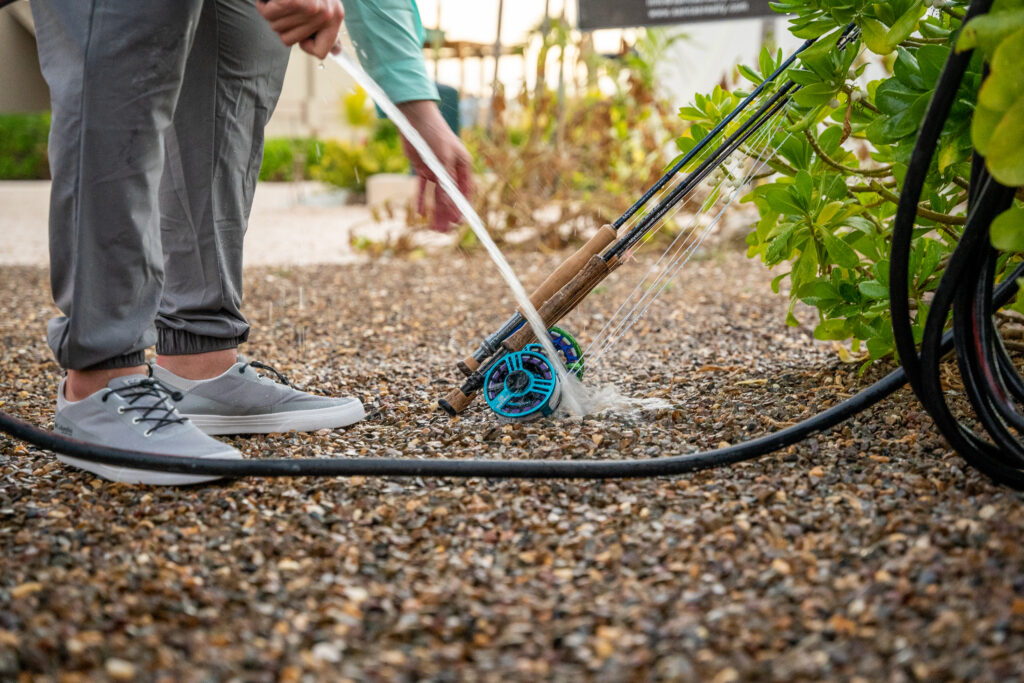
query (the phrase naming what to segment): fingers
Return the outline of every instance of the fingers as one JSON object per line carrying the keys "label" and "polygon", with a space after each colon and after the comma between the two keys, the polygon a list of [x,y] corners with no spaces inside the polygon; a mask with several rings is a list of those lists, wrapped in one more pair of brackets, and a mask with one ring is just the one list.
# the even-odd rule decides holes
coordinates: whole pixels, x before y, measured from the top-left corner
{"label": "fingers", "polygon": [[340,4],[337,4],[338,11],[330,13],[325,25],[318,29],[315,35],[310,37],[314,40],[313,50],[313,54],[322,59],[326,58],[337,44],[338,40],[338,36],[343,18],[343,11]]}
{"label": "fingers", "polygon": [[308,53],[312,54],[321,59],[326,58],[330,53],[337,40],[337,28],[335,28],[333,35],[328,31],[320,30],[305,40],[300,43],[300,48]]}
{"label": "fingers", "polygon": [[305,51],[322,59],[330,54],[335,45],[344,16],[344,10],[339,0],[268,0],[257,4],[257,9],[279,36],[284,44],[290,46],[297,44]]}
{"label": "fingers", "polygon": [[419,177],[419,184],[417,206],[417,213],[424,214],[425,210],[425,202],[427,186],[427,179],[421,174]]}
{"label": "fingers", "polygon": [[439,186],[435,186],[435,210],[432,222],[432,229],[439,232],[447,232],[451,230],[452,225],[459,222],[460,213],[454,203],[443,190]]}
{"label": "fingers", "polygon": [[460,155],[456,167],[455,180],[461,192],[468,197],[471,197],[474,191],[472,179],[472,161],[470,155],[463,149],[464,154]]}
{"label": "fingers", "polygon": [[[454,224],[460,223],[462,216],[461,212],[453,199],[439,187],[435,191],[435,211],[432,223],[433,229],[442,232],[448,232]],[[444,163],[446,172],[455,182],[459,190],[465,195],[470,186],[465,161],[458,149],[453,150],[449,147],[449,154],[445,155]]]}
{"label": "fingers", "polygon": [[316,22],[306,22],[289,29],[278,31],[279,36],[281,40],[285,45],[292,46],[313,39],[317,32],[319,24]]}

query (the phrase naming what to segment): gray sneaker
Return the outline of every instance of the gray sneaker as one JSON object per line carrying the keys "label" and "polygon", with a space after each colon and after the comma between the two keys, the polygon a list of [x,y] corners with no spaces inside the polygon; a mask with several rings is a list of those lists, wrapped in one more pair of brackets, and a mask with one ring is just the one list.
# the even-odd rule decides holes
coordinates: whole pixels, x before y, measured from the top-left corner
{"label": "gray sneaker", "polygon": [[[175,409],[170,390],[157,381],[145,375],[128,375],[113,379],[105,389],[77,402],[68,401],[64,395],[65,379],[60,382],[54,428],[57,433],[81,441],[141,452],[204,458],[238,459],[242,457],[239,451],[204,434]],[[110,481],[160,485],[187,485],[217,480],[217,476],[180,474],[112,466],[62,455],[57,455],[61,462],[93,473]]]}
{"label": "gray sneaker", "polygon": [[[292,431],[312,431],[349,426],[365,418],[364,405],[357,399],[348,397],[334,398],[316,396],[296,389],[279,373],[271,367],[254,361],[249,362],[239,355],[239,361],[220,376],[205,380],[184,379],[157,365],[151,366],[154,377],[182,394],[182,398],[176,401],[177,409],[206,434],[255,434]],[[258,373],[256,368],[272,371],[280,381],[275,381]]]}

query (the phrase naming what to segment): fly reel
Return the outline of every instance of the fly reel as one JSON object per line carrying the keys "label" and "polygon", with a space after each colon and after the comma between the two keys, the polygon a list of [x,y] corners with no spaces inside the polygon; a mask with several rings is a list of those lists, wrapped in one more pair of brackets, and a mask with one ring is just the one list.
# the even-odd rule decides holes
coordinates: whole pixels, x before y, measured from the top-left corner
{"label": "fly reel", "polygon": [[[553,363],[548,358],[540,344],[529,344],[520,351],[509,353],[490,369],[484,377],[483,392],[486,403],[499,417],[512,422],[524,422],[551,415],[558,407],[561,397],[561,389]],[[575,339],[567,332],[555,326],[548,331],[562,362],[570,372],[581,378],[583,373],[582,351]]]}
{"label": "fly reel", "polygon": [[[584,365],[582,349],[574,337],[566,331],[558,327],[550,327],[549,332],[550,338],[555,348],[559,353],[564,364],[569,372],[582,379],[584,371]],[[542,348],[538,343],[530,345]]]}

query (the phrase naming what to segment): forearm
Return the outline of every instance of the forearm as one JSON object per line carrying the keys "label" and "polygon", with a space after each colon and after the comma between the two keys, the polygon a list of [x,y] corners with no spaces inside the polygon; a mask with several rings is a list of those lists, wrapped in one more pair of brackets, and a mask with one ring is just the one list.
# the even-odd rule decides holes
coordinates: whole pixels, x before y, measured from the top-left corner
{"label": "forearm", "polygon": [[415,101],[439,101],[436,86],[428,75],[422,52],[422,29],[416,9],[410,0],[343,0],[346,13],[346,24],[356,49],[356,55],[365,69],[393,101],[400,103]]}

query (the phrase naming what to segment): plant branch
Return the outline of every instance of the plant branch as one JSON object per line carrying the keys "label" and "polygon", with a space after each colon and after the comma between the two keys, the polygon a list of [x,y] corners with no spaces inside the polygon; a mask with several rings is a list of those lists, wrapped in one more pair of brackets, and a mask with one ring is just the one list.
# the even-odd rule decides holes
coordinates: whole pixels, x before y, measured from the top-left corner
{"label": "plant branch", "polygon": [[[961,226],[966,224],[966,218],[961,216],[954,216],[937,212],[919,204],[918,207],[917,215],[927,220],[932,220],[941,225],[954,226],[952,225]],[[892,202],[898,204],[900,200],[899,195],[884,187],[879,183],[873,181],[870,183],[871,189]]]}
{"label": "plant branch", "polygon": [[858,175],[876,178],[886,178],[890,176],[892,171],[892,166],[875,169],[855,169],[844,165],[830,157],[820,145],[813,135],[809,131],[803,130],[804,135],[814,151],[819,157],[827,165],[848,175]]}
{"label": "plant branch", "polygon": [[948,38],[943,38],[939,37],[935,38],[928,38],[920,37],[905,40],[902,44],[903,45],[914,47],[920,47],[926,45],[943,45],[948,44],[949,40]]}
{"label": "plant branch", "polygon": [[942,7],[941,11],[949,16],[962,22],[965,17],[965,15],[947,7]]}

